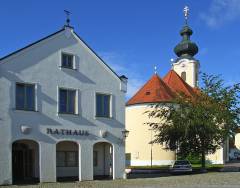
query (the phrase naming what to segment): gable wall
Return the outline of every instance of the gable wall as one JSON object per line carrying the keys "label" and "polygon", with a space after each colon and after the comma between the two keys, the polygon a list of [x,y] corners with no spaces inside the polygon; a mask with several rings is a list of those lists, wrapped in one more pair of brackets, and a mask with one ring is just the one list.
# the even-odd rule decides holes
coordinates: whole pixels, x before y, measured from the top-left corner
{"label": "gable wall", "polygon": [[[6,168],[1,168],[0,173],[0,184],[5,181],[11,181],[11,178],[2,181],[1,177],[11,177],[11,172],[4,170],[11,166],[11,144],[14,140],[23,139],[37,139],[39,143],[55,143],[61,140],[78,140],[83,143],[90,143],[97,140],[104,140],[117,144],[118,138],[122,136],[121,132],[124,127],[124,120],[125,94],[120,89],[120,82],[119,78],[101,64],[77,38],[72,35],[68,38],[63,31],[48,39],[3,60],[0,64],[0,122],[0,144],[7,146],[0,150],[0,167],[6,166]],[[15,109],[15,86],[16,82],[31,83],[36,83],[37,112],[20,111]],[[70,88],[78,90],[78,107],[79,115],[60,115],[57,113],[58,95],[58,87]],[[112,95],[112,119],[100,118],[95,118],[95,92],[107,93]],[[88,137],[69,137],[58,135],[46,135],[46,128],[59,129],[75,129],[88,130],[90,134]],[[76,66],[77,70],[64,69],[59,67],[61,58],[62,51],[74,54],[76,58]],[[30,134],[25,134],[21,133],[21,126],[25,125],[31,128]],[[100,130],[107,130],[109,134],[108,138],[102,138],[98,135]],[[115,176],[122,176],[120,173]]]}

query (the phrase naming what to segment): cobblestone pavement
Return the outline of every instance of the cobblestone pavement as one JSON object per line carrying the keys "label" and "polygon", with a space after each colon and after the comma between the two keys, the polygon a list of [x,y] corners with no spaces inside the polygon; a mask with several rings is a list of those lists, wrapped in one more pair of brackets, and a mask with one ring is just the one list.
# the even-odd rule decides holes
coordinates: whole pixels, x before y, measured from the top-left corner
{"label": "cobblestone pavement", "polygon": [[159,188],[216,188],[240,188],[240,172],[221,172],[217,173],[211,173],[191,175],[171,176],[164,177],[148,178],[131,179],[125,180],[121,180],[89,181],[80,182],[62,183],[46,183],[33,185],[19,186],[14,185],[12,186],[0,186],[2,188],[8,188],[8,187],[12,188],[16,187],[25,188]]}

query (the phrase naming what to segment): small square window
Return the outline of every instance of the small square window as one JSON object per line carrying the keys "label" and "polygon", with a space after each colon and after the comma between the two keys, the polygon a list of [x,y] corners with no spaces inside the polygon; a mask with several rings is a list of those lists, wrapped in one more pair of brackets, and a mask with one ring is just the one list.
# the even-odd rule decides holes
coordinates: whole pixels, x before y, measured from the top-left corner
{"label": "small square window", "polygon": [[105,117],[109,118],[110,116],[110,95],[102,94],[96,94],[96,116],[99,117]]}
{"label": "small square window", "polygon": [[148,91],[144,94],[149,95],[151,94],[150,91]]}
{"label": "small square window", "polygon": [[70,54],[62,53],[62,59],[61,66],[65,68],[74,69],[74,61],[73,63],[74,59],[74,56]]}
{"label": "small square window", "polygon": [[59,113],[65,113],[72,114],[76,114],[77,109],[76,106],[76,100],[77,102],[76,95],[76,90],[63,89],[59,89]]}
{"label": "small square window", "polygon": [[17,83],[16,86],[16,109],[19,110],[23,110],[34,111],[35,109],[35,85],[33,84],[29,84]]}

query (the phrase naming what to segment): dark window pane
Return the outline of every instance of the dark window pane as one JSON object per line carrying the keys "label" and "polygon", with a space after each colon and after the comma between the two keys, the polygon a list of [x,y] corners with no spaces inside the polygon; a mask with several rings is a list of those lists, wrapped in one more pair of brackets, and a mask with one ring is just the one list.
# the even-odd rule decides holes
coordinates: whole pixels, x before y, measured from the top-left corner
{"label": "dark window pane", "polygon": [[26,108],[29,110],[34,110],[35,102],[35,97],[34,86],[28,85],[26,87]]}
{"label": "dark window pane", "polygon": [[69,113],[73,114],[75,113],[76,105],[75,107],[76,103],[76,91],[72,90],[60,89],[59,96],[60,94],[59,101],[59,112],[62,113]]}
{"label": "dark window pane", "polygon": [[67,154],[66,162],[68,163],[66,165],[69,167],[74,167],[78,166],[78,156],[77,152],[69,152],[65,153]]}
{"label": "dark window pane", "polygon": [[75,97],[76,93],[75,91],[68,91],[68,112],[71,113],[75,113],[75,101],[76,95]]}
{"label": "dark window pane", "polygon": [[102,95],[98,94],[97,93],[96,100],[96,116],[102,116],[103,115],[102,112]]}
{"label": "dark window pane", "polygon": [[17,84],[16,87],[16,109],[24,109],[24,85],[22,84]]}
{"label": "dark window pane", "polygon": [[63,53],[62,56],[62,66],[65,67],[67,66],[67,55],[66,57]]}
{"label": "dark window pane", "polygon": [[16,109],[25,110],[34,110],[35,108],[35,92],[34,85],[24,84],[17,84],[16,87]]}
{"label": "dark window pane", "polygon": [[73,66],[73,55],[66,54],[62,54],[62,67],[69,68],[71,68],[72,70]]}
{"label": "dark window pane", "polygon": [[59,93],[60,97],[59,98],[60,106],[59,107],[59,111],[65,113],[67,112],[67,90],[63,90],[61,89]]}
{"label": "dark window pane", "polygon": [[104,111],[104,117],[109,117],[110,113],[109,115],[110,109],[109,110],[110,106],[110,96],[109,95],[105,95],[104,98],[104,109],[103,107]]}
{"label": "dark window pane", "polygon": [[93,151],[93,163],[94,167],[98,166],[98,152],[97,151]]}
{"label": "dark window pane", "polygon": [[65,158],[65,152],[57,152],[57,167],[64,167],[65,165],[65,160],[66,156]]}
{"label": "dark window pane", "polygon": [[182,72],[181,74],[181,78],[185,81],[186,81],[186,72]]}
{"label": "dark window pane", "polygon": [[69,68],[73,68],[73,57],[70,55],[66,56],[68,57],[68,66]]}
{"label": "dark window pane", "polygon": [[97,94],[96,97],[96,116],[103,117],[110,117],[110,97],[109,95]]}

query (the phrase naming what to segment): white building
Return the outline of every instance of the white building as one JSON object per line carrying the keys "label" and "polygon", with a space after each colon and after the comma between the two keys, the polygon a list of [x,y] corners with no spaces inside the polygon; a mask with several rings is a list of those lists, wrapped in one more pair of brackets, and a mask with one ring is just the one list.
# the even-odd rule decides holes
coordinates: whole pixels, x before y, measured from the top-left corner
{"label": "white building", "polygon": [[102,176],[109,176],[114,179],[124,178],[125,158],[124,134],[125,126],[125,96],[127,85],[127,79],[124,75],[120,77],[96,55],[92,49],[74,32],[73,28],[67,25],[63,29],[9,55],[0,59],[0,180],[0,184],[10,184],[25,181],[55,182],[60,179],[75,178],[80,181],[85,180],[91,180],[95,177]]}

